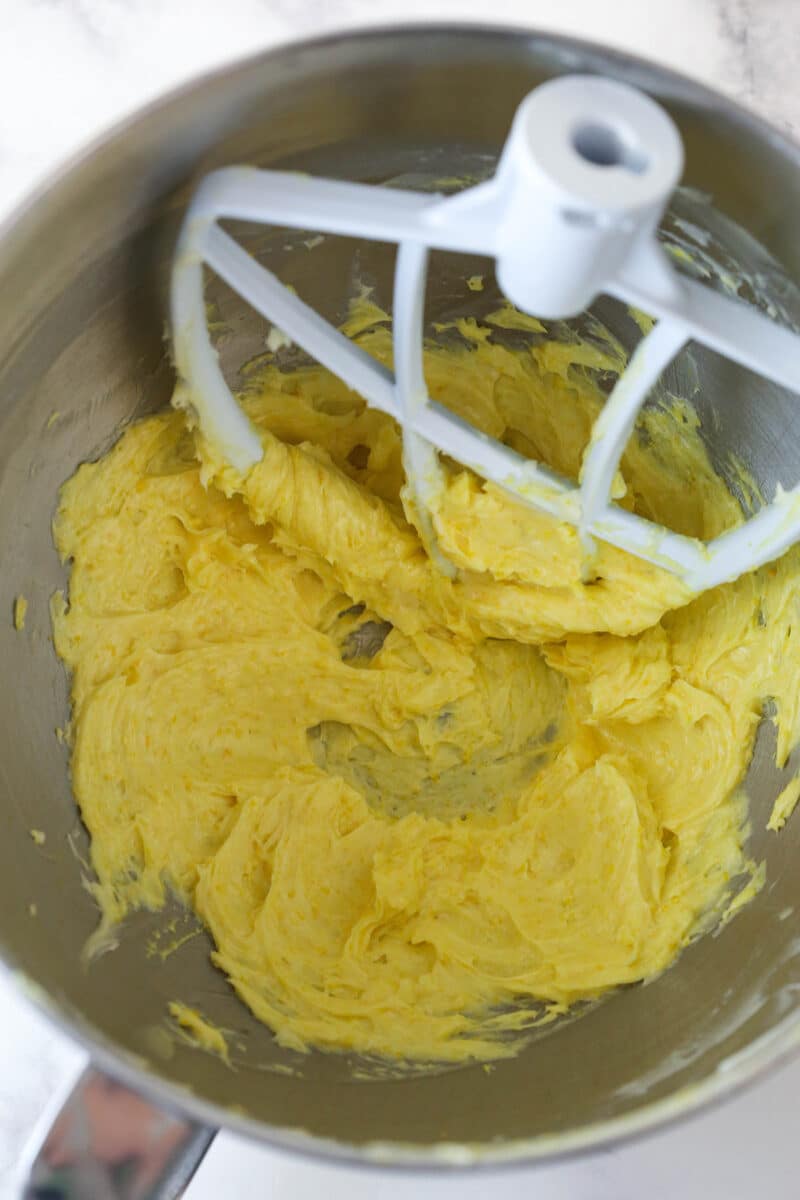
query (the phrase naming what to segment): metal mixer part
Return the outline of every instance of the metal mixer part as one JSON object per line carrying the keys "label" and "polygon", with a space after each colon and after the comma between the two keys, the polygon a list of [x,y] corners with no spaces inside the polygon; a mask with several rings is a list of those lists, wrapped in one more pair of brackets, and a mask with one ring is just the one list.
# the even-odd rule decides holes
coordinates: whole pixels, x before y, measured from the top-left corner
{"label": "metal mixer part", "polygon": [[30,1151],[24,1154],[17,1173],[20,1200],[175,1200],[183,1194],[214,1135],[212,1130],[150,1104],[142,1095],[95,1068],[82,1066],[74,1079],[55,1093],[30,1141]]}
{"label": "metal mixer part", "polygon": [[[588,578],[595,537],[669,570],[697,592],[731,580],[779,556],[800,537],[800,489],[776,492],[775,499],[740,526],[706,542],[673,532],[612,502],[611,487],[638,414],[654,384],[682,348],[692,340],[782,386],[800,393],[800,338],[761,313],[676,273],[656,239],[656,228],[683,169],[683,148],[678,130],[664,110],[640,90],[614,80],[571,74],[540,85],[518,107],[495,174],[492,179],[448,197],[243,168],[227,168],[211,174],[200,186],[188,210],[176,251],[172,280],[172,323],[176,364],[202,426],[236,468],[245,472],[263,456],[259,437],[234,400],[217,362],[205,321],[204,262],[265,317],[379,409],[395,417],[403,427],[405,465],[423,540],[442,570],[453,571],[436,542],[432,505],[446,483],[435,450],[445,453],[530,506],[579,528]],[[428,248],[492,256],[504,294],[522,311],[544,318],[574,317],[605,292],[658,320],[636,349],[595,424],[584,458],[579,486],[491,438],[429,399],[423,371],[423,330]],[[375,361],[260,265],[217,222],[227,217],[399,243],[394,286],[394,372]]]}

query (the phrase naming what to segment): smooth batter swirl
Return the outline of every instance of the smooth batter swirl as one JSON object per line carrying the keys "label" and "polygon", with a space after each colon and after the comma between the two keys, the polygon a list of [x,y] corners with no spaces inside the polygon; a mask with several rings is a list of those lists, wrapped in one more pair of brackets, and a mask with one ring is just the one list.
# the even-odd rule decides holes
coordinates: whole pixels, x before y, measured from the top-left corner
{"label": "smooth batter swirl", "polygon": [[[55,527],[58,550],[72,562],[69,597],[53,606],[57,650],[72,671],[73,788],[91,836],[98,899],[108,922],[141,905],[158,908],[171,888],[199,913],[216,942],[215,961],[247,1005],[287,1047],[345,1048],[402,1059],[459,1061],[514,1053],[527,1027],[579,1001],[661,972],[696,933],[718,918],[745,870],[746,802],[740,791],[765,697],[774,701],[782,759],[797,739],[797,555],[692,602],[675,578],[609,547],[601,549],[594,583],[581,583],[577,535],[452,464],[434,516],[439,541],[461,570],[451,581],[430,562],[405,509],[399,431],[321,368],[282,373],[269,366],[243,400],[264,442],[264,461],[241,478],[172,410],[135,423],[100,461],[84,465],[64,487]],[[428,349],[426,366],[431,394],[497,437],[575,476],[601,399],[591,369],[610,366],[595,348],[543,342],[523,350],[503,347],[486,328],[464,321],[458,342]],[[624,459],[616,493],[642,513],[706,538],[739,519],[736,503],[713,471],[687,408],[650,410]],[[388,356],[388,333],[377,327],[362,340],[374,354]]]}

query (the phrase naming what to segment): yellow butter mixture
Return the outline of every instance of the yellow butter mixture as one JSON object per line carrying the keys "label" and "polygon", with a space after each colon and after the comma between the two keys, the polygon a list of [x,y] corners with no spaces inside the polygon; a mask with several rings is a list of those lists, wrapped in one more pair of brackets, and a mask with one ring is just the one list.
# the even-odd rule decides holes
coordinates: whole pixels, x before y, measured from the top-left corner
{"label": "yellow butter mixture", "polygon": [[[320,367],[280,371],[273,362],[254,377],[242,400],[263,441],[264,459],[244,477],[225,464],[179,410],[166,411],[132,424],[102,459],[82,466],[63,488],[54,529],[59,552],[71,565],[68,599],[57,596],[53,615],[57,650],[72,673],[72,785],[91,837],[97,896],[107,923],[177,893],[204,921],[215,942],[214,960],[243,1000],[287,1048],[347,1049],[404,1060],[459,1061],[514,1053],[529,1028],[605,991],[661,973],[693,937],[722,917],[741,884],[759,876],[746,851],[747,803],[742,787],[759,719],[769,700],[782,763],[798,736],[798,553],[694,600],[673,577],[610,547],[600,546],[590,583],[582,581],[578,535],[451,462],[433,514],[437,540],[459,571],[450,579],[425,554],[405,491],[399,429]],[[480,324],[463,320],[451,337],[425,351],[431,395],[518,451],[576,477],[601,396],[597,379],[616,368],[612,350],[544,338],[511,344],[497,333],[515,322],[507,312]],[[737,503],[712,469],[690,409],[676,401],[646,410],[614,486],[619,502],[685,533],[708,537],[742,519]],[[360,336],[369,351],[387,360],[390,334],[380,319]]]}

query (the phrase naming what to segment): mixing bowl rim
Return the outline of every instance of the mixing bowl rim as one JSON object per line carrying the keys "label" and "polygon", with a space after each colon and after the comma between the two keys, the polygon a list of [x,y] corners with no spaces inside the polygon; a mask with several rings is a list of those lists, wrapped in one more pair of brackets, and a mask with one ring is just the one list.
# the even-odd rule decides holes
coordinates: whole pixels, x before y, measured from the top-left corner
{"label": "mixing bowl rim", "polygon": [[[561,1160],[627,1142],[682,1119],[732,1095],[800,1051],[800,1012],[790,1013],[766,1033],[723,1062],[706,1078],[617,1118],[590,1123],[568,1133],[546,1134],[500,1143],[441,1143],[426,1145],[390,1142],[345,1143],[296,1129],[281,1128],[207,1100],[159,1076],[97,1030],[81,1015],[70,1011],[14,963],[13,956],[0,947],[0,974],[5,975],[54,1025],[85,1049],[96,1065],[156,1103],[212,1127],[222,1127],[272,1147],[336,1163],[412,1169],[467,1167],[521,1167]],[[35,221],[55,192],[97,156],[166,109],[213,84],[300,51],[324,51],[345,43],[442,36],[478,41],[518,38],[549,45],[565,58],[575,52],[599,57],[610,68],[637,69],[653,82],[667,86],[670,97],[689,96],[713,109],[719,107],[769,144],[800,171],[800,142],[735,100],[692,78],[644,57],[573,36],[510,24],[442,22],[395,23],[329,32],[313,38],[289,39],[269,48],[236,57],[222,65],[201,71],[125,115],[65,158],[24,194],[0,222],[0,268],[5,248],[28,221]]]}

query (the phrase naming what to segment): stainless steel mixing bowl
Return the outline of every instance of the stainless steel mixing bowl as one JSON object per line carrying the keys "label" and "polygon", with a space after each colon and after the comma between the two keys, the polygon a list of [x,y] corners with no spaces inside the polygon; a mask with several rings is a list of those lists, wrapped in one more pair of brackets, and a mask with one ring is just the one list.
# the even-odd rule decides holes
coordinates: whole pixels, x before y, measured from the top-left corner
{"label": "stainless steel mixing bowl", "polygon": [[[0,954],[24,987],[118,1079],[207,1127],[224,1125],[284,1146],[350,1158],[423,1164],[501,1160],[531,1161],[605,1143],[647,1129],[729,1091],[790,1052],[800,1036],[800,913],[797,908],[799,819],[778,836],[764,831],[772,801],[787,776],[772,765],[774,737],[764,721],[751,778],[754,856],[767,859],[767,884],[758,897],[721,931],[694,944],[671,970],[645,987],[631,986],[488,1072],[478,1065],[413,1077],[386,1079],[348,1055],[296,1055],[279,1048],[209,963],[210,940],[200,931],[162,961],[167,920],[178,917],[178,933],[192,930],[186,915],[142,914],[127,922],[116,948],[88,964],[82,952],[98,918],[84,883],[87,842],[70,790],[67,750],[54,732],[67,720],[67,683],[49,636],[48,598],[66,582],[50,537],[56,490],[82,460],[100,453],[129,419],[168,402],[173,378],[165,346],[165,286],[175,233],[192,184],[209,168],[242,160],[366,180],[402,179],[410,185],[479,177],[490,171],[519,100],[540,81],[563,71],[595,71],[627,80],[654,94],[675,118],[685,141],[687,193],[677,203],[670,234],[712,257],[717,286],[730,286],[734,267],[747,271],[742,293],[796,321],[800,307],[791,279],[800,278],[800,154],[782,135],[728,101],[673,73],[582,43],[528,32],[427,27],[341,36],[281,49],[203,79],[144,111],[83,154],[15,215],[0,236],[0,653],[4,682],[0,699]],[[691,389],[720,465],[735,447],[767,489],[800,477],[800,421],[794,400],[705,354],[679,365],[669,386]],[[329,239],[311,252],[290,235],[243,230],[258,253],[330,317],[341,315],[356,275],[373,283],[387,305],[392,254],[385,248]],[[166,1004],[175,998],[191,1003],[233,1034],[235,1070],[215,1057],[163,1036]],[[216,289],[223,360],[231,371],[263,347],[264,327],[223,289]],[[481,264],[438,256],[433,261],[430,314],[465,305],[464,278]],[[25,632],[12,628],[12,605],[18,592],[30,600]],[[613,305],[604,316],[630,338]],[[714,231],[705,250],[692,225]],[[190,1131],[196,1150],[208,1140],[201,1128]],[[46,832],[43,847],[30,837],[32,827]]]}

